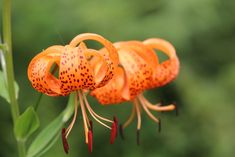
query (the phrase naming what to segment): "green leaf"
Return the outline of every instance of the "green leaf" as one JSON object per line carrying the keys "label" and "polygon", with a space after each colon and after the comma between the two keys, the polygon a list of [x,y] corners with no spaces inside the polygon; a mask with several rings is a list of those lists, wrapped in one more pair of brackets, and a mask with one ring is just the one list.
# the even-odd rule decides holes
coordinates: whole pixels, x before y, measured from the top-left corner
{"label": "green leaf", "polygon": [[[9,104],[10,102],[10,100],[8,92],[7,85],[5,78],[4,72],[2,71],[0,71],[0,90],[1,88],[0,92],[0,96],[4,98]],[[19,87],[16,81],[15,80],[14,85],[15,85],[16,97],[18,100]]]}
{"label": "green leaf", "polygon": [[33,157],[35,156],[42,151],[47,148],[47,147],[53,140],[54,139],[61,129],[63,125],[62,120],[63,115],[61,113],[57,118],[50,123],[44,130],[42,130],[30,146],[27,153],[27,157]]}
{"label": "green leaf", "polygon": [[14,132],[15,136],[18,141],[25,141],[31,134],[37,130],[40,124],[39,119],[33,107],[29,107],[23,114],[19,116],[14,127]]}
{"label": "green leaf", "polygon": [[58,135],[54,138],[52,140],[47,146],[46,148],[41,151],[40,150],[40,154],[39,152],[35,157],[39,157],[43,155],[45,153],[52,148],[57,141],[61,135],[60,134],[56,134]]}
{"label": "green leaf", "polygon": [[74,107],[75,101],[74,102],[75,98],[75,94],[77,93],[73,92],[75,93],[71,93],[68,101],[66,109],[60,114],[63,114],[63,120],[62,118],[63,123],[67,122],[70,118],[72,115],[74,111]]}
{"label": "green leaf", "polygon": [[66,108],[60,115],[49,124],[46,128],[41,131],[32,143],[29,148],[27,152],[27,157],[38,157],[42,155],[48,150],[52,147],[57,140],[60,134],[60,132],[65,122],[69,121],[68,120],[72,115],[74,108],[74,101],[75,93],[71,93],[73,94],[70,94],[69,100]]}

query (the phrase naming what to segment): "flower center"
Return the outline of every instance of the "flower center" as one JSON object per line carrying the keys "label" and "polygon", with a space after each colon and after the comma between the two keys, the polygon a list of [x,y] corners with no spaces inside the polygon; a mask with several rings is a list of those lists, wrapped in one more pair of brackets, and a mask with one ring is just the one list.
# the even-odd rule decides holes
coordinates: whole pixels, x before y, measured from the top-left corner
{"label": "flower center", "polygon": [[130,125],[130,124],[134,119],[136,114],[137,118],[137,142],[138,146],[140,144],[140,140],[139,135],[140,137],[141,121],[141,107],[145,111],[149,118],[151,119],[159,125],[158,130],[160,133],[161,129],[161,122],[160,118],[155,117],[151,112],[151,110],[162,112],[163,111],[170,111],[175,110],[177,114],[177,108],[175,104],[171,104],[166,106],[161,106],[161,103],[159,103],[155,105],[149,102],[143,95],[144,94],[140,94],[140,95],[136,97],[133,101],[133,106],[132,111],[128,119],[124,124],[125,125],[120,125],[120,133],[122,138],[124,139],[123,130],[125,128]]}
{"label": "flower center", "polygon": [[[89,118],[87,114],[87,112],[99,123],[105,127],[111,130],[110,141],[111,144],[113,144],[115,139],[117,135],[117,131],[118,123],[117,119],[114,115],[114,119],[112,120],[105,118],[99,115],[93,110],[88,102],[88,101],[85,94],[82,90],[78,90],[76,95],[75,98],[74,113],[73,118],[67,129],[63,128],[62,131],[62,140],[65,152],[68,153],[69,146],[67,140],[68,137],[75,123],[77,115],[78,109],[78,98],[79,100],[80,106],[82,114],[83,121],[84,127],[85,138],[85,142],[88,146],[89,153],[90,152],[92,152],[93,138],[93,124],[91,120]],[[106,123],[111,123],[111,126],[110,126]]]}

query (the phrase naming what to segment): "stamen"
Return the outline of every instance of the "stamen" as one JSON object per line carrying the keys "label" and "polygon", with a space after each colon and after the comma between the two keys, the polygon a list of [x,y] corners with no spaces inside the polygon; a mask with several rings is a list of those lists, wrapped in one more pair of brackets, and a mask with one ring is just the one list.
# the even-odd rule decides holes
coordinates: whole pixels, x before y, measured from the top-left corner
{"label": "stamen", "polygon": [[113,144],[115,140],[117,133],[117,126],[115,122],[113,122],[111,130],[110,140],[110,144]]}
{"label": "stamen", "polygon": [[120,135],[123,140],[125,139],[123,129],[123,127],[120,123],[119,127],[119,131]]}
{"label": "stamen", "polygon": [[137,102],[137,98],[136,100],[135,98],[133,102],[136,110],[137,116],[137,130],[140,130],[141,126],[141,116],[138,100]]}
{"label": "stamen", "polygon": [[90,153],[92,152],[93,144],[93,135],[91,130],[89,130],[88,133],[88,149]]}
{"label": "stamen", "polygon": [[140,143],[140,130],[138,128],[136,134],[137,132],[137,144],[139,147]]}
{"label": "stamen", "polygon": [[122,128],[123,129],[127,127],[134,119],[136,112],[134,104],[132,110],[131,114],[128,119],[124,124]]}
{"label": "stamen", "polygon": [[[101,116],[97,115],[92,109],[89,104],[85,96],[83,97],[85,101],[85,104],[88,110],[91,115],[97,122],[106,127],[109,129],[111,129],[111,127],[110,127],[104,123],[99,120],[98,118],[100,118],[101,120]],[[114,121],[108,120],[109,122],[113,122]],[[106,119],[107,118],[103,118],[102,116],[102,119]]]}
{"label": "stamen", "polygon": [[90,106],[84,93],[83,92],[83,97],[85,101],[86,105],[87,103],[87,108],[89,108],[92,113],[98,118],[105,121],[112,123],[113,123],[113,121],[106,118],[102,117],[96,113],[94,111]]}
{"label": "stamen", "polygon": [[97,122],[106,127],[109,129],[111,129],[111,127],[110,127],[104,123],[99,120],[92,112],[86,103],[86,106],[88,110],[91,115]]}
{"label": "stamen", "polygon": [[111,135],[110,140],[110,144],[113,144],[118,134],[118,121],[115,115],[113,119],[114,119],[113,125],[112,123]]}
{"label": "stamen", "polygon": [[173,102],[173,105],[175,105],[175,115],[178,116],[179,114],[179,110],[176,102]]}
{"label": "stamen", "polygon": [[116,138],[118,135],[118,130],[117,132],[118,128],[118,120],[116,116],[114,116],[113,120],[114,120],[116,127]]}
{"label": "stamen", "polygon": [[158,129],[159,134],[161,131],[161,119],[159,117]]}
{"label": "stamen", "polygon": [[156,105],[154,105],[147,100],[141,93],[138,97],[140,101],[141,100],[149,109],[159,111],[171,111],[176,109],[176,106],[173,104],[172,104],[165,106],[159,106],[162,104],[160,103]]}
{"label": "stamen", "polygon": [[75,100],[74,111],[74,115],[72,121],[66,130],[66,138],[68,138],[68,136],[70,133],[73,127],[76,120],[78,107],[77,96],[77,95],[76,93]]}
{"label": "stamen", "polygon": [[[86,112],[85,112],[85,116],[88,128],[89,130],[90,126],[90,121],[88,117]],[[87,110],[86,109],[84,105],[85,111]]]}
{"label": "stamen", "polygon": [[149,117],[157,123],[159,123],[159,121],[149,110],[146,106],[146,105],[142,99],[139,99],[143,108]]}
{"label": "stamen", "polygon": [[157,123],[158,123],[158,130],[160,133],[161,129],[161,121],[159,117],[159,119],[154,116],[149,110],[146,106],[146,105],[143,101],[143,100],[139,98],[140,101],[143,108],[149,117]]}
{"label": "stamen", "polygon": [[89,123],[90,125],[90,129],[93,134],[93,123],[90,119]]}
{"label": "stamen", "polygon": [[133,102],[136,110],[137,118],[137,145],[141,144],[140,143],[140,135],[141,121],[141,115],[138,100],[137,102],[137,98],[136,100],[135,98]]}
{"label": "stamen", "polygon": [[78,91],[79,99],[81,107],[82,114],[83,118],[84,126],[85,138],[85,142],[88,143],[88,133],[89,135],[88,130],[88,124],[87,120],[88,118],[87,117],[85,108],[84,103],[82,97],[81,91]]}
{"label": "stamen", "polygon": [[119,127],[119,131],[122,139],[124,140],[125,138],[124,139],[124,134],[123,129],[127,127],[127,125],[128,127],[130,123],[134,120],[136,112],[135,106],[133,103],[132,111],[128,119],[124,124],[125,125],[120,125]]}
{"label": "stamen", "polygon": [[69,150],[69,146],[65,133],[66,135],[66,130],[64,127],[61,132],[62,140],[64,150],[67,155]]}

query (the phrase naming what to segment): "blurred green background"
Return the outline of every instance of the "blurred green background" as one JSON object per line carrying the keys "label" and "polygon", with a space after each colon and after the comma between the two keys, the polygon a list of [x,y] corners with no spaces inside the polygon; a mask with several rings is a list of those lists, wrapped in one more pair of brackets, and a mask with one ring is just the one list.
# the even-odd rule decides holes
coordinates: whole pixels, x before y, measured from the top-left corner
{"label": "blurred green background", "polygon": [[[88,153],[87,145],[84,144],[84,137],[82,120],[80,114],[69,140],[71,147],[69,157],[85,156],[140,157],[138,156],[171,157],[230,157],[235,155],[235,108],[234,104],[235,80],[235,1],[231,0],[125,0],[50,0],[24,0],[18,1],[14,0],[13,5],[13,15],[12,20],[15,75],[20,87],[19,103],[22,111],[30,105],[34,105],[39,95],[32,87],[27,78],[27,67],[32,57],[50,45],[58,44],[65,45],[76,35],[85,32],[92,32],[100,34],[112,41],[129,40],[134,39],[143,40],[150,37],[160,37],[172,42],[176,49],[181,62],[180,76],[172,83],[162,88],[149,91],[144,94],[153,102],[157,102],[161,100],[166,104],[176,100],[181,114],[177,117],[173,113],[155,113],[162,118],[162,132],[158,134],[156,124],[147,117],[143,115],[143,126],[141,132],[141,146],[136,146],[136,121],[125,130],[126,140],[122,141],[119,137],[113,146],[109,144],[109,131],[95,123],[94,142],[94,150],[92,154]],[[6,101],[0,98],[0,157],[15,157],[17,153],[12,130],[12,123],[9,106]],[[67,98],[60,97],[56,98],[43,96],[38,111],[41,123],[41,130],[62,111],[66,104]],[[131,111],[131,105],[127,104],[104,107],[98,104],[96,100],[89,97],[90,103],[97,112],[105,116],[117,115],[121,123],[125,121]],[[42,157],[49,157],[53,156],[65,157],[60,139],[53,148]]]}

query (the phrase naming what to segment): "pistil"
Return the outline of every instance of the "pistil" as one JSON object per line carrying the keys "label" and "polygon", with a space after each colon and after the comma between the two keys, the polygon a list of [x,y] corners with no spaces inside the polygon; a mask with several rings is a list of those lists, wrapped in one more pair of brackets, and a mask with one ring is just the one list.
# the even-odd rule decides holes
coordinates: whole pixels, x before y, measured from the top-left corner
{"label": "pistil", "polygon": [[79,99],[81,107],[82,114],[83,118],[84,125],[85,139],[85,143],[88,144],[88,130],[89,132],[88,125],[89,125],[87,119],[88,121],[88,118],[86,112],[85,107],[82,96],[81,91],[78,91]]}

